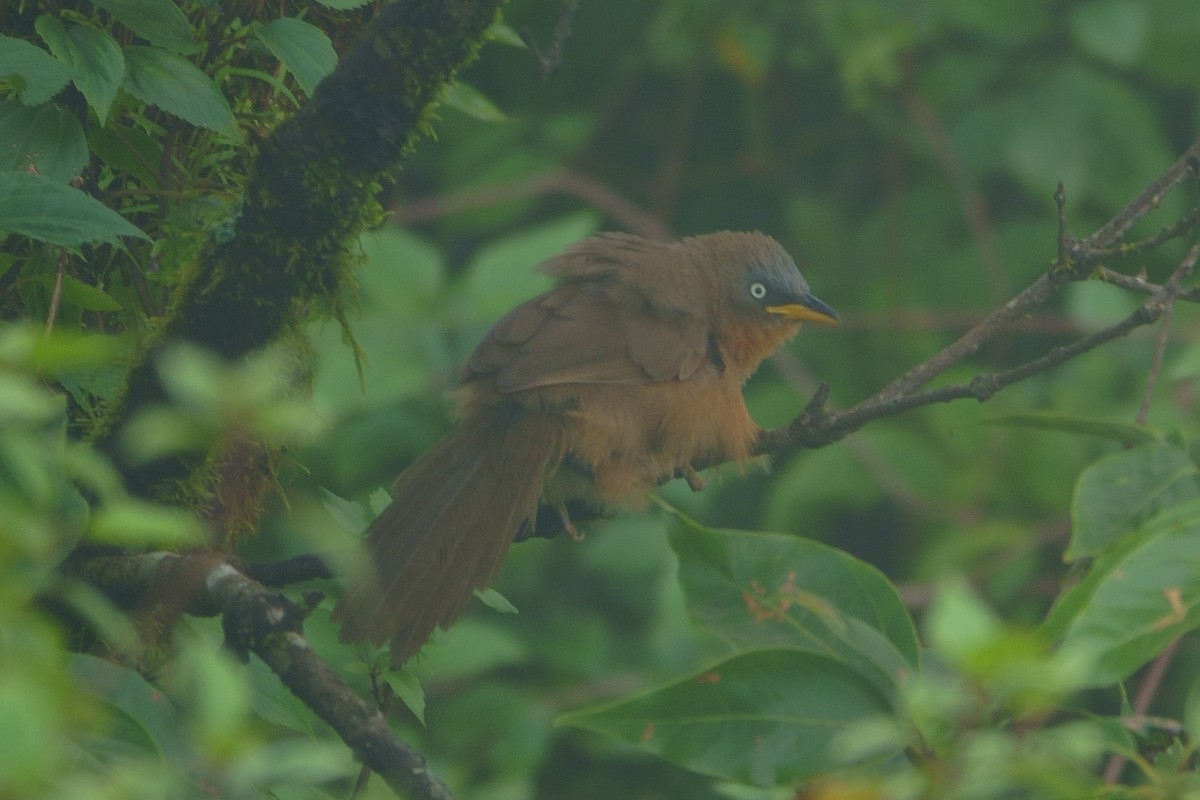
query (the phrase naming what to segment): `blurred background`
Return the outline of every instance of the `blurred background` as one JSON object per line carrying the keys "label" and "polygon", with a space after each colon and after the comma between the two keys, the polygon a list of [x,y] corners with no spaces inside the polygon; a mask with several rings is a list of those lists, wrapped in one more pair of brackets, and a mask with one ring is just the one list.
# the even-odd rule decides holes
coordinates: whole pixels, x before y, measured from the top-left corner
{"label": "blurred background", "polygon": [[[850,407],[944,346],[1051,266],[1057,251],[1056,184],[1065,186],[1067,229],[1084,237],[1122,208],[1189,145],[1197,133],[1200,8],[1193,0],[762,0],[587,0],[569,7],[549,0],[511,0],[504,21],[539,46],[540,59],[511,34],[485,47],[403,169],[391,224],[364,239],[360,307],[351,328],[365,355],[362,380],[337,324],[314,324],[316,400],[333,433],[296,459],[284,479],[291,496],[322,490],[363,503],[452,424],[447,394],[466,355],[499,315],[548,285],[534,265],[598,229],[675,237],[721,229],[758,229],[778,238],[794,256],[816,294],[843,314],[841,327],[803,330],[745,389],[751,412],[764,427],[786,424],[825,380],[832,408]],[[1156,331],[1144,331],[1006,390],[985,405],[961,401],[879,421],[829,448],[776,455],[768,469],[725,467],[702,494],[675,482],[661,496],[707,525],[786,532],[826,542],[871,562],[896,583],[918,619],[935,578],[962,573],[1009,621],[1038,621],[1065,578],[1062,558],[1074,481],[1083,467],[1115,446],[1089,439],[985,424],[1008,413],[1045,409],[1132,421],[1141,401]],[[676,586],[664,519],[652,512],[590,526],[585,542],[537,541],[514,546],[498,588],[521,613],[503,615],[480,604],[415,662],[428,700],[425,725],[410,720],[403,731],[465,797],[688,798],[727,796],[707,781],[586,733],[552,726],[556,716],[697,669],[721,647],[691,629]],[[953,382],[1032,358],[1129,313],[1138,299],[1104,284],[1078,284],[940,380]],[[1178,308],[1148,422],[1169,431],[1194,419],[1197,319],[1191,308]],[[281,506],[267,536],[247,544],[246,557],[275,557],[312,546],[294,535],[292,515]],[[1109,267],[1162,280],[1183,254],[1177,244]],[[1174,220],[1186,201],[1176,192],[1140,230],[1147,234]],[[1193,674],[1200,653],[1189,639],[1171,675]],[[1096,707],[1112,712],[1121,698],[1097,696]],[[559,69],[545,68],[560,48]]]}

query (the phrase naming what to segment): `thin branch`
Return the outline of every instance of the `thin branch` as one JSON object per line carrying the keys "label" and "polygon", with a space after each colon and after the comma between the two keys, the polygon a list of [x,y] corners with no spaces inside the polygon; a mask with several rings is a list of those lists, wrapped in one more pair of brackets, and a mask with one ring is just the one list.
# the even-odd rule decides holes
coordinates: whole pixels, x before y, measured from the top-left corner
{"label": "thin branch", "polygon": [[398,796],[427,800],[453,800],[450,791],[428,770],[424,757],[396,737],[381,712],[356,694],[332,667],[325,663],[303,637],[302,623],[321,596],[312,592],[301,605],[262,586],[220,557],[202,554],[147,553],[86,559],[80,566],[82,576],[113,598],[155,596],[163,585],[175,588],[174,597],[186,597],[183,610],[196,615],[221,615],[227,645],[244,659],[252,652],[271,668],[286,687],[336,731],[364,764],[372,768]]}
{"label": "thin branch", "polygon": [[1086,239],[1074,243],[1081,252],[1102,252],[1115,246],[1128,230],[1143,216],[1159,206],[1163,198],[1174,187],[1188,177],[1196,175],[1200,164],[1200,140],[1197,140],[1158,178],[1146,187],[1142,193],[1107,223]]}
{"label": "thin branch", "polygon": [[424,222],[508,201],[553,194],[563,194],[580,200],[610,217],[623,228],[651,239],[666,240],[672,238],[671,232],[658,217],[640,207],[605,184],[586,174],[571,170],[561,170],[472,190],[453,195],[418,199],[398,206],[392,212],[392,220],[402,225]]}

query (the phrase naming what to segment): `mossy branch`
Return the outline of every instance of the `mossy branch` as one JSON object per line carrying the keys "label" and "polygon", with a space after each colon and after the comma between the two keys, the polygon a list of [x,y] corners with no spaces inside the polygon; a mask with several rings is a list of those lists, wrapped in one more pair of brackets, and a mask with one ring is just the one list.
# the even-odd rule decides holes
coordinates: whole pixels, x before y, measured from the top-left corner
{"label": "mossy branch", "polygon": [[[233,360],[262,347],[295,327],[314,304],[338,314],[353,283],[352,268],[358,235],[382,221],[381,194],[389,187],[402,158],[428,126],[430,114],[446,84],[475,57],[504,0],[398,0],[382,9],[331,75],[319,85],[312,98],[295,116],[278,126],[262,144],[237,217],[224,231],[216,231],[188,278],[178,287],[172,306],[158,333],[132,364],[123,391],[109,409],[96,435],[97,443],[122,464],[114,434],[137,410],[163,401],[167,395],[153,363],[161,347],[172,340],[188,340]],[[146,497],[174,491],[201,463],[182,458],[142,465],[121,464],[129,489]]]}

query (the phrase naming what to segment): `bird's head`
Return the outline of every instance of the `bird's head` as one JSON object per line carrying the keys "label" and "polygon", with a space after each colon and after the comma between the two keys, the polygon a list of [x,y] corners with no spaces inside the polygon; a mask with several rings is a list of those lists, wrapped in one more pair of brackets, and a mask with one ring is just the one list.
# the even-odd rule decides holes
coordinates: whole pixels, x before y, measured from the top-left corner
{"label": "bird's head", "polygon": [[706,251],[722,285],[719,289],[720,296],[735,316],[747,322],[754,320],[768,326],[778,323],[815,322],[825,324],[836,324],[840,317],[830,306],[812,295],[806,282],[791,257],[777,241],[761,233],[720,232],[693,239]]}

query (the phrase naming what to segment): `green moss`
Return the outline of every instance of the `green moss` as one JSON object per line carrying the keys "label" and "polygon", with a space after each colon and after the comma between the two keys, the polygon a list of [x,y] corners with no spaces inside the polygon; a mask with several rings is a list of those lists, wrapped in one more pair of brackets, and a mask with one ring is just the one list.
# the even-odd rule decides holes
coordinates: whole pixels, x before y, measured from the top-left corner
{"label": "green moss", "polygon": [[[231,360],[265,346],[301,322],[297,312],[318,309],[344,323],[359,258],[356,244],[361,233],[382,223],[386,215],[380,200],[392,183],[402,158],[429,128],[433,108],[445,85],[477,54],[497,16],[503,0],[413,0],[386,5],[305,107],[263,140],[236,219],[219,227],[180,287],[160,332],[150,340],[131,370],[123,393],[98,426],[98,442],[116,457],[113,432],[138,409],[167,400],[152,361],[160,344],[185,338]],[[178,459],[149,465],[123,465],[129,487],[139,494],[203,502],[210,484],[203,459]]]}

